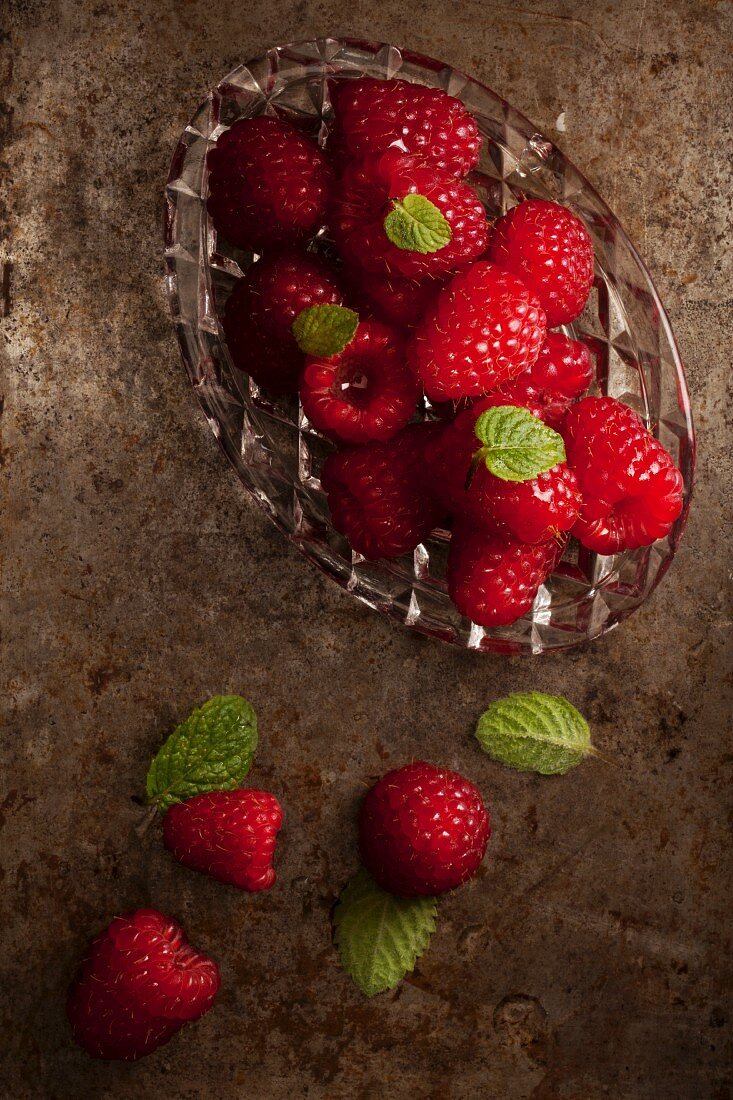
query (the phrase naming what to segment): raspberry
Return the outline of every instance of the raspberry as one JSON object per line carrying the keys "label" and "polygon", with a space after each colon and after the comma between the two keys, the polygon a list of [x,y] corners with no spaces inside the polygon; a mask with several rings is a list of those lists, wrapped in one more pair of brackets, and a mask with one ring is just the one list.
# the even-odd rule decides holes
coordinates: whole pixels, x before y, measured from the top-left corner
{"label": "raspberry", "polygon": [[479,531],[466,524],[458,524],[453,527],[447,565],[447,582],[449,595],[462,615],[485,628],[511,624],[530,610],[540,586],[553,569],[561,553],[561,546],[555,541],[532,545],[516,542],[507,542],[505,538]]}
{"label": "raspberry", "polygon": [[417,324],[440,289],[441,283],[433,280],[418,282],[394,276],[374,275],[355,268],[350,274],[356,294],[378,318],[401,329],[412,328]]}
{"label": "raspberry", "polygon": [[398,331],[376,321],[367,320],[360,323],[353,339],[341,353],[327,358],[308,357],[301,379],[300,394],[304,413],[315,428],[339,442],[361,443],[371,440],[387,440],[409,421],[415,411],[420,389],[405,363],[404,341]]}
{"label": "raspberry", "polygon": [[[449,515],[458,514],[465,503],[467,495],[465,487],[473,455],[481,447],[474,430],[479,415],[486,409],[507,403],[501,390],[479,399],[463,409],[432,438],[426,449],[426,462],[427,474],[434,493],[441,502]],[[540,407],[530,404],[522,407],[528,407],[540,419]]]}
{"label": "raspberry", "polygon": [[393,558],[409,552],[426,539],[444,517],[443,511],[433,500],[424,482],[425,449],[440,427],[432,424],[410,425],[387,443],[369,443],[362,447],[345,449],[331,454],[325,462],[321,477],[321,484],[328,497],[333,524],[348,540],[353,550],[368,559]]}
{"label": "raspberry", "polygon": [[566,465],[560,464],[532,479],[523,482],[505,481],[491,474],[483,463],[478,466],[468,489],[466,483],[473,455],[481,446],[474,433],[475,420],[487,408],[508,403],[497,394],[480,400],[471,408],[461,413],[428,448],[427,463],[437,494],[450,513],[475,526],[526,543],[544,542],[572,528],[577,519],[581,500],[575,476]]}
{"label": "raspberry", "polygon": [[593,360],[588,347],[561,334],[549,332],[546,336],[535,364],[493,392],[497,399],[493,404],[508,404],[528,408],[543,421],[557,430],[575,399],[585,393],[593,376]]}
{"label": "raspberry", "polygon": [[535,363],[545,335],[545,316],[536,298],[517,277],[485,261],[478,261],[449,281],[416,329],[408,348],[408,355],[411,365],[431,400],[441,401],[486,393],[509,381]]}
{"label": "raspberry", "polygon": [[233,244],[242,248],[258,250],[273,245],[292,244],[315,233],[324,222],[333,181],[333,171],[327,158],[311,139],[286,122],[270,117],[242,118],[219,137],[215,148],[208,153],[209,183],[208,210],[217,231]]}
{"label": "raspberry", "polygon": [[328,148],[333,143],[342,153],[359,160],[373,154],[382,153],[397,143],[408,153],[416,155],[455,176],[464,176],[478,161],[481,139],[475,120],[460,101],[440,90],[399,80],[383,81],[368,77],[334,82],[331,90],[336,120]]}
{"label": "raspberry", "polygon": [[586,547],[603,555],[648,545],[667,534],[682,511],[684,482],[669,454],[647,429],[641,419],[633,410],[611,397],[586,397],[568,412],[563,427],[568,461],[575,472],[583,495],[583,507],[573,532]]}
{"label": "raspberry", "polygon": [[559,464],[532,479],[521,482],[505,481],[495,477],[484,466],[479,468],[468,491],[465,504],[458,513],[461,517],[499,533],[507,532],[518,541],[531,544],[543,543],[571,529],[577,520],[581,503],[581,496],[574,473],[564,464]]}
{"label": "raspberry", "polygon": [[243,278],[238,280],[226,304],[222,323],[229,352],[236,367],[251,376],[257,384],[274,394],[296,392],[304,358],[291,331],[294,320],[303,309],[316,305],[342,303],[343,296],[335,273],[314,254],[295,252],[286,252],[262,259],[250,267]]}
{"label": "raspberry", "polygon": [[187,1022],[198,1018],[209,1011],[221,983],[216,963],[189,946],[182,928],[175,921],[152,909],[142,909],[117,918],[92,942],[69,990],[67,1012],[75,1040],[95,1058],[137,1060],[166,1042]]}
{"label": "raspberry", "polygon": [[543,392],[572,399],[576,398],[584,394],[593,379],[593,360],[589,349],[586,344],[571,339],[563,334],[550,332],[546,336],[537,359],[531,370],[532,382]]}
{"label": "raspberry", "polygon": [[[335,242],[345,260],[351,265],[376,274],[396,275],[410,279],[438,278],[456,270],[481,254],[488,240],[488,224],[483,206],[471,188],[445,171],[394,149],[347,166],[335,192],[330,223]],[[391,200],[401,200],[410,194],[419,194],[429,200],[445,218],[451,229],[451,240],[437,251],[424,253],[399,247],[390,240],[385,230],[385,217],[389,213]]]}
{"label": "raspberry", "polygon": [[537,297],[547,317],[547,326],[554,327],[572,321],[581,313],[588,299],[593,282],[594,256],[591,238],[581,220],[564,206],[551,201],[532,199],[521,203],[509,211],[495,223],[487,255],[490,260],[520,277]]}
{"label": "raspberry", "polygon": [[269,889],[274,884],[276,876],[272,865],[277,835],[283,820],[282,807],[273,795],[259,790],[248,789],[229,791],[210,791],[174,805],[168,810],[163,823],[164,842],[178,861],[190,868],[208,874],[221,881],[251,892]]}
{"label": "raspberry", "polygon": [[474,876],[484,856],[491,831],[489,816],[477,787],[459,774],[424,762],[415,762],[387,773],[368,792],[362,805],[359,818],[359,842],[361,858],[368,872],[386,890],[402,896],[434,895],[456,888]]}
{"label": "raspberry", "polygon": [[593,377],[593,360],[587,345],[571,339],[560,333],[547,333],[536,362],[529,370],[512,381],[504,391],[510,404],[525,404],[521,398],[529,399],[540,406],[542,419],[552,427],[559,428],[568,410],[577,398],[585,393]]}

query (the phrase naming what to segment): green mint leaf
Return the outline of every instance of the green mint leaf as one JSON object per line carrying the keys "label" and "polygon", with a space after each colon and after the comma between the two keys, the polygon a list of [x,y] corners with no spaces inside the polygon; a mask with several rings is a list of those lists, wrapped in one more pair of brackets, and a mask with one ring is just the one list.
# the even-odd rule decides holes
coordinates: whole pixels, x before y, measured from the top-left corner
{"label": "green mint leaf", "polygon": [[307,355],[322,358],[339,354],[353,340],[360,319],[355,311],[339,305],[327,304],[309,307],[301,311],[293,323],[292,330],[300,350]]}
{"label": "green mint leaf", "polygon": [[433,897],[400,898],[382,890],[363,868],[352,878],[343,891],[334,911],[335,940],[343,967],[360,989],[369,997],[394,987],[415,965],[417,958],[424,952],[435,929],[437,899]]}
{"label": "green mint leaf", "polygon": [[545,775],[564,774],[579,764],[586,755],[597,755],[591,743],[588,723],[575,707],[563,697],[537,692],[511,694],[491,704],[478,721],[476,736],[483,749],[494,759],[519,771],[533,771]]}
{"label": "green mint leaf", "polygon": [[393,200],[393,208],[386,217],[384,223],[385,232],[390,241],[400,249],[424,254],[437,252],[450,242],[452,235],[451,227],[441,211],[427,198],[419,194],[410,193],[401,200]]}
{"label": "green mint leaf", "polygon": [[481,413],[476,422],[475,434],[484,446],[477,453],[485,463],[490,473],[504,481],[525,481],[534,478],[558,464],[566,461],[566,453],[562,437],[532,414],[528,409],[508,405],[490,408]]}
{"label": "green mint leaf", "polygon": [[236,789],[248,773],[257,745],[257,722],[254,710],[247,700],[237,695],[215,696],[195,710],[168,738],[150,764],[146,782],[148,801],[164,813],[171,805],[207,791]]}

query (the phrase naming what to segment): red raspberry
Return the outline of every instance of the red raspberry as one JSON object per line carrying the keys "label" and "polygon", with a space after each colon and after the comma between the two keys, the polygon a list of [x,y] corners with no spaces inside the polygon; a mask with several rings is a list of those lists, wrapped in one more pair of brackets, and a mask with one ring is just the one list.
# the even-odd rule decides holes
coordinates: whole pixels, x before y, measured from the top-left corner
{"label": "red raspberry", "polygon": [[409,421],[414,413],[419,395],[417,383],[406,365],[404,343],[398,331],[376,321],[361,321],[353,339],[341,353],[327,358],[307,357],[301,379],[300,393],[303,410],[313,426],[335,440],[351,443],[363,443],[370,440],[387,440]]}
{"label": "red raspberry", "polygon": [[522,405],[529,399],[541,407],[541,418],[553,428],[559,428],[568,410],[577,398],[583,395],[592,381],[594,371],[592,355],[587,345],[558,333],[547,333],[537,360],[529,370],[516,378],[503,390],[508,403]]}
{"label": "red raspberry", "polygon": [[[467,407],[460,410],[431,440],[426,449],[426,473],[433,491],[449,515],[457,515],[467,499],[465,486],[473,456],[481,445],[475,434],[475,424],[480,414],[487,408],[508,404],[501,390],[475,401]],[[520,406],[529,408],[537,418],[541,420],[541,411],[538,405],[528,403]]]}
{"label": "red raspberry", "polygon": [[[337,187],[331,209],[330,224],[335,242],[345,260],[351,265],[376,274],[396,275],[410,279],[438,278],[456,270],[481,254],[485,249],[488,238],[488,225],[484,208],[471,188],[445,171],[396,150],[348,165]],[[402,200],[407,195],[417,193],[428,199],[442,214],[451,227],[451,240],[436,252],[422,253],[398,247],[388,239],[384,224],[392,200]]]}
{"label": "red raspberry", "polygon": [[431,400],[441,401],[486,393],[507,382],[534,364],[545,336],[545,317],[537,299],[517,277],[485,261],[479,261],[453,277],[443,289],[417,328],[408,348],[409,361]]}
{"label": "red raspberry", "polygon": [[327,158],[314,142],[290,124],[272,117],[241,118],[219,137],[216,147],[208,153],[209,183],[208,210],[217,231],[233,244],[242,248],[255,250],[274,245],[291,244],[314,234],[326,220],[326,212],[333,181],[333,171]]}
{"label": "red raspberry", "polygon": [[281,828],[283,817],[281,806],[275,796],[263,791],[247,789],[230,791],[211,791],[171,806],[164,819],[163,828],[164,841],[177,860],[186,866],[210,875],[218,880],[251,892],[269,889],[274,884],[276,876],[272,864],[278,832]]}
{"label": "red raspberry", "polygon": [[469,490],[465,492],[466,502],[458,513],[461,518],[500,533],[508,532],[510,537],[528,544],[543,543],[571,529],[577,520],[581,503],[581,496],[574,473],[566,464],[559,464],[532,479],[521,482],[505,481],[495,477],[483,465],[478,468]]}
{"label": "red raspberry", "polygon": [[586,344],[571,339],[560,333],[548,332],[537,359],[531,370],[532,380],[539,390],[547,394],[572,399],[582,396],[592,381],[594,370],[591,352]]}
{"label": "red raspberry", "polygon": [[142,909],[117,918],[92,942],[69,990],[67,1012],[75,1040],[96,1058],[136,1060],[166,1042],[187,1022],[198,1018],[208,1011],[216,996],[220,983],[219,969],[214,962],[191,947],[178,923],[153,909]]}
{"label": "red raspberry", "polygon": [[593,375],[593,359],[587,346],[558,333],[547,333],[537,360],[533,366],[493,392],[496,399],[492,404],[505,404],[528,408],[548,425],[558,430],[575,399],[585,393]]}
{"label": "red raspberry", "polygon": [[483,463],[478,466],[467,490],[466,483],[473,456],[481,445],[473,431],[479,415],[487,408],[508,403],[495,393],[479,401],[471,408],[461,413],[452,424],[444,428],[440,436],[428,449],[427,463],[437,494],[450,513],[475,526],[526,543],[544,542],[572,528],[577,519],[581,500],[575,476],[568,466],[560,464],[532,479],[523,482],[505,481],[492,475]]}
{"label": "red raspberry", "polygon": [[481,140],[476,121],[461,102],[441,90],[396,79],[387,81],[365,77],[352,80],[335,81],[332,86],[332,97],[335,113],[335,123],[329,143],[352,159],[363,159],[370,155],[384,152],[391,146],[398,144],[405,152],[416,155],[455,176],[463,176],[478,163]]}
{"label": "red raspberry", "polygon": [[535,293],[547,317],[548,326],[553,327],[572,321],[582,312],[593,284],[594,256],[590,235],[579,218],[561,204],[545,200],[531,199],[519,204],[498,220],[494,227],[487,255],[490,260],[520,277],[531,291]]}
{"label": "red raspberry", "polygon": [[298,347],[292,332],[292,324],[302,310],[315,305],[343,303],[343,296],[336,275],[321,259],[309,253],[287,252],[259,260],[248,269],[244,277],[237,281],[226,304],[222,323],[229,352],[236,367],[251,376],[257,384],[274,394],[297,392],[299,375],[304,363],[304,356]]}
{"label": "red raspberry", "polygon": [[489,815],[476,786],[459,774],[424,762],[415,762],[387,773],[368,792],[362,805],[359,818],[359,842],[361,858],[368,872],[386,890],[402,896],[434,895],[456,888],[474,876],[484,856],[491,831]]}
{"label": "red raspberry", "polygon": [[378,318],[401,329],[413,328],[424,315],[428,307],[439,291],[441,282],[432,280],[418,282],[394,276],[374,275],[355,268],[350,274],[357,295]]}
{"label": "red raspberry", "polygon": [[370,443],[358,448],[343,449],[328,456],[322,472],[321,484],[328,497],[333,524],[348,540],[353,550],[368,559],[394,558],[411,551],[427,538],[444,517],[443,511],[433,500],[424,483],[425,448],[440,428],[436,424],[410,425],[387,443]]}
{"label": "red raspberry", "polygon": [[647,429],[642,420],[633,410],[611,397],[587,397],[574,406],[566,416],[563,429],[569,463],[575,472],[583,495],[582,513],[572,531],[586,547],[603,555],[648,545],[667,534],[682,511],[684,482],[669,454]]}
{"label": "red raspberry", "polygon": [[449,550],[446,576],[449,595],[462,615],[485,627],[493,627],[511,624],[530,610],[540,586],[553,569],[561,553],[561,546],[554,541],[533,545],[516,542],[507,542],[505,538],[479,531],[466,524],[456,524],[453,529]]}

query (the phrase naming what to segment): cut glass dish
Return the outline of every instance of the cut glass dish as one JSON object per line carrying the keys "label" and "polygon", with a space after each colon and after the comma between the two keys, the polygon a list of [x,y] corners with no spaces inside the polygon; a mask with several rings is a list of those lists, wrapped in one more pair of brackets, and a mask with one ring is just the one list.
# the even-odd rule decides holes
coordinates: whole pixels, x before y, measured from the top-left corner
{"label": "cut glass dish", "polygon": [[[166,191],[165,246],[168,297],[185,365],[209,425],[248,491],[294,545],[355,598],[416,631],[477,651],[533,653],[580,644],[615,627],[648,597],[669,567],[685,526],[692,487],[695,447],[687,385],[670,324],[650,277],[627,235],[605,203],[562,153],[525,118],[487,87],[439,62],[391,45],[326,38],[278,47],[230,73],[204,100],[183,132],[173,158]],[[510,626],[484,630],[461,616],[448,597],[443,576],[449,532],[438,531],[412,553],[394,561],[368,562],[353,552],[332,525],[318,475],[331,445],[308,425],[295,397],[273,401],[231,363],[219,319],[229,291],[254,257],[218,239],[206,210],[207,183],[206,154],[222,132],[240,117],[270,113],[309,125],[322,142],[332,116],[328,81],[367,74],[384,79],[399,78],[440,88],[463,101],[476,118],[484,140],[479,166],[469,177],[492,219],[526,197],[548,198],[564,203],[583,220],[593,239],[596,257],[595,285],[584,313],[562,331],[592,347],[598,374],[589,392],[614,396],[634,408],[673,457],[685,480],[685,507],[668,536],[649,547],[603,557],[571,541],[554,573],[540,589],[531,612]]]}

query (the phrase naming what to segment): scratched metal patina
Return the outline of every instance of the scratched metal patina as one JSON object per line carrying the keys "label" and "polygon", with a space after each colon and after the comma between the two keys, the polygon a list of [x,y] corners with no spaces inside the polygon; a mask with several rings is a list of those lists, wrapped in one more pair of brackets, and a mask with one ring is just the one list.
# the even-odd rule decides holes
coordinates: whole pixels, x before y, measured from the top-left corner
{"label": "scratched metal patina", "polygon": [[[2,935],[0,1095],[10,1098],[399,1098],[543,1100],[729,1100],[731,1092],[728,823],[729,725],[730,416],[727,393],[733,330],[730,176],[732,7],[729,0],[535,4],[434,0],[343,3],[272,0],[266,5],[196,0],[10,0],[0,14],[2,249],[3,542]],[[174,143],[204,91],[237,63],[275,43],[330,32],[409,44],[487,82],[549,133],[598,187],[638,244],[667,305],[685,359],[700,439],[697,490],[687,534],[666,582],[634,618],[591,648],[524,662],[458,652],[394,627],[356,604],[307,565],[249,501],[211,439],[179,362],[161,283],[160,197]],[[441,901],[438,931],[414,974],[397,991],[366,1001],[342,974],[330,941],[329,910],[356,863],[353,813],[369,781],[390,767],[421,756],[458,769],[481,785],[496,827],[484,869],[474,883]],[[174,864],[138,804],[149,757],[178,719],[214,691],[240,691],[258,708],[262,744],[250,779],[281,797],[287,818],[277,853],[278,885],[268,894],[247,897]],[[180,918],[194,943],[220,960],[224,985],[218,1004],[206,1018],[137,1066],[94,1063],[71,1044],[62,1010],[65,987],[88,938],[118,912],[149,903]],[[513,774],[483,756],[471,736],[476,717],[497,694],[532,689],[565,693],[589,716],[597,744],[615,765],[589,761],[561,780]]]}

